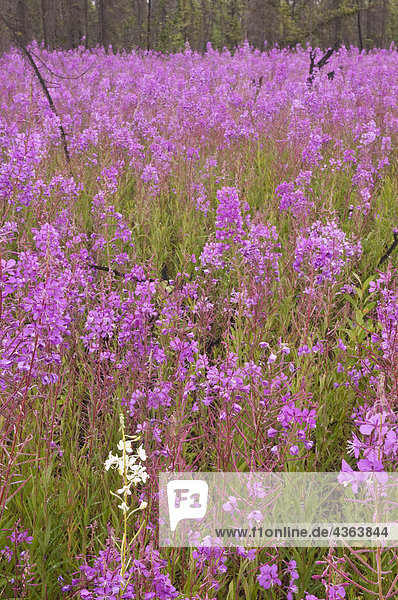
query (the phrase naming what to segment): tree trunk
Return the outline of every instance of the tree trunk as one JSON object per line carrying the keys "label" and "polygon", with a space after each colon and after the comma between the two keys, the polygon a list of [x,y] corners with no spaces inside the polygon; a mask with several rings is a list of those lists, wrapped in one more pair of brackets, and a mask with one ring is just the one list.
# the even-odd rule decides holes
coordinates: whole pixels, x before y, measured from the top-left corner
{"label": "tree trunk", "polygon": [[84,32],[85,38],[85,47],[88,48],[89,46],[89,35],[88,16],[88,0],[84,0],[84,4],[83,8],[84,14],[84,24],[85,34]]}
{"label": "tree trunk", "polygon": [[57,38],[57,0],[46,0],[47,8],[47,35],[48,43],[52,49],[56,46]]}
{"label": "tree trunk", "polygon": [[108,47],[107,32],[106,14],[105,7],[105,0],[98,0],[98,26],[99,44],[104,47],[107,52]]}
{"label": "tree trunk", "polygon": [[359,48],[360,52],[362,52],[363,48],[362,25],[361,27],[361,10],[360,5],[358,0],[357,5],[358,6],[357,17],[358,36]]}
{"label": "tree trunk", "polygon": [[48,44],[47,25],[47,13],[46,0],[41,0],[41,15],[43,34],[43,39],[45,47],[47,48]]}
{"label": "tree trunk", "polygon": [[[137,15],[137,37],[134,41],[134,45],[137,45],[141,47],[144,41],[143,34],[143,24],[142,5],[140,1],[141,0],[135,0],[135,11]],[[144,19],[145,21],[145,16]]]}
{"label": "tree trunk", "polygon": [[206,0],[202,0],[201,4],[202,20],[202,41],[203,39],[202,50],[204,52],[206,52],[207,48],[207,44],[210,40],[209,39],[209,13]]}
{"label": "tree trunk", "polygon": [[147,22],[146,43],[146,47],[149,52],[151,45],[151,0],[147,0]]}
{"label": "tree trunk", "polygon": [[380,41],[380,45],[382,48],[385,47],[386,41],[386,25],[388,14],[388,2],[387,0],[383,0],[382,6],[381,23]]}
{"label": "tree trunk", "polygon": [[69,30],[68,34],[69,40],[69,47],[74,48],[78,46],[82,37],[80,13],[80,6],[77,0],[68,0],[68,10]]}
{"label": "tree trunk", "polygon": [[17,32],[23,44],[26,44],[27,39],[26,22],[25,4],[24,0],[17,0],[17,13],[16,17],[17,25]]}

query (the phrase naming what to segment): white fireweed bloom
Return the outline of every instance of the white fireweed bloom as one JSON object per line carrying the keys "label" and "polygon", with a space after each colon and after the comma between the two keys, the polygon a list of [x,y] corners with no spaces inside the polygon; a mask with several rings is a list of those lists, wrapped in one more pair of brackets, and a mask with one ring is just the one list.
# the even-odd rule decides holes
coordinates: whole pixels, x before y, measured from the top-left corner
{"label": "white fireweed bloom", "polygon": [[145,461],[147,457],[145,450],[141,444],[137,451],[137,454],[141,461]]}
{"label": "white fireweed bloom", "polygon": [[136,464],[138,457],[137,455],[131,455],[127,457],[126,456],[126,460],[130,468],[132,469]]}
{"label": "white fireweed bloom", "polygon": [[128,453],[132,453],[133,451],[132,445],[131,441],[127,440],[126,441],[122,440],[120,440],[117,446],[118,450],[127,452]]}
{"label": "white fireweed bloom", "polygon": [[110,452],[108,458],[105,462],[104,464],[105,466],[105,470],[109,470],[110,468],[111,467],[117,464],[119,460],[119,457],[112,454],[112,452]]}
{"label": "white fireweed bloom", "polygon": [[131,492],[130,487],[128,484],[127,486],[123,486],[123,487],[117,490],[117,494],[121,495],[122,494],[126,493],[127,495],[131,495]]}
{"label": "white fireweed bloom", "polygon": [[133,465],[130,470],[127,474],[127,478],[130,484],[137,485],[140,483],[145,483],[148,478],[148,474],[145,467],[138,465]]}

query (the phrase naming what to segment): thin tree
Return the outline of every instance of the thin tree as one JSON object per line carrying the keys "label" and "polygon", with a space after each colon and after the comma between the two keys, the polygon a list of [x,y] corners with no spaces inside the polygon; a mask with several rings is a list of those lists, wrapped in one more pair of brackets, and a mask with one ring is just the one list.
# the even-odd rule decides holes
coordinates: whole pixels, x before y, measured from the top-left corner
{"label": "thin tree", "polygon": [[358,38],[360,52],[362,52],[363,48],[362,25],[361,27],[361,13],[360,0],[357,0],[357,18]]}
{"label": "thin tree", "polygon": [[146,42],[146,47],[149,52],[151,45],[151,0],[147,0],[147,21]]}
{"label": "thin tree", "polygon": [[105,0],[98,0],[98,25],[99,41],[100,45],[104,47],[106,51],[108,44],[107,41],[107,33],[105,7]]}
{"label": "thin tree", "polygon": [[43,39],[45,47],[49,46],[48,45],[47,24],[47,15],[46,4],[46,0],[41,0],[41,17],[43,33]]}
{"label": "thin tree", "polygon": [[88,0],[84,0],[84,9],[83,7],[84,13],[84,17],[85,37],[85,44],[86,48],[88,48],[89,40],[89,36],[88,17]]}

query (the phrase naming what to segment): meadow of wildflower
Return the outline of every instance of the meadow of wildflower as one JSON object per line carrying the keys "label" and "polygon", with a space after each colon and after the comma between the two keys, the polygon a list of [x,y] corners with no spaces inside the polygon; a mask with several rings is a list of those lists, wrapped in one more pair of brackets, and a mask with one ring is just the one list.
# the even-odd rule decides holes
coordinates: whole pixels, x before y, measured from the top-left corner
{"label": "meadow of wildflower", "polygon": [[[221,548],[210,538],[199,548],[158,548],[157,475],[163,471],[396,471],[398,462],[398,276],[394,243],[397,231],[398,54],[396,48],[365,52],[341,47],[309,81],[310,48],[254,50],[245,44],[233,53],[208,49],[204,56],[186,51],[169,55],[147,52],[107,54],[101,49],[50,52],[33,44],[30,48],[59,113],[54,115],[31,67],[19,51],[11,50],[0,58],[0,243],[1,259],[0,278],[0,598],[167,599],[388,599],[398,594],[397,550],[345,548]],[[58,125],[64,127],[71,162],[66,162]]]}

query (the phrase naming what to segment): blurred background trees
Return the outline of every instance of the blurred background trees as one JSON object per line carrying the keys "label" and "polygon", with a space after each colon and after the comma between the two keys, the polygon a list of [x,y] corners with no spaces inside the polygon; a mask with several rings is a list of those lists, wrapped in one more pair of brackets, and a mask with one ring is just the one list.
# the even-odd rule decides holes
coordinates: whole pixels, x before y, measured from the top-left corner
{"label": "blurred background trees", "polygon": [[[174,51],[183,48],[188,41],[193,50],[204,52],[209,41],[214,48],[232,48],[247,39],[254,46],[263,49],[265,40],[268,45],[292,46],[308,42],[314,46],[328,47],[336,42],[356,45],[361,48],[388,47],[392,41],[398,42],[398,0],[0,0],[0,12],[11,21],[24,43],[35,40],[50,48],[73,48],[81,44],[90,47],[99,44],[108,49],[110,44],[114,50],[124,49],[128,50],[139,47],[163,51]],[[5,28],[0,27],[0,51],[6,50],[11,44],[10,36]]]}

